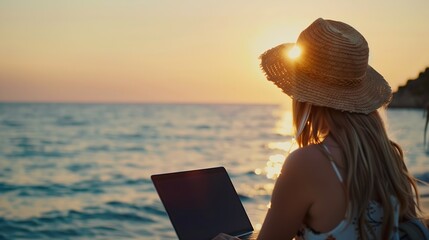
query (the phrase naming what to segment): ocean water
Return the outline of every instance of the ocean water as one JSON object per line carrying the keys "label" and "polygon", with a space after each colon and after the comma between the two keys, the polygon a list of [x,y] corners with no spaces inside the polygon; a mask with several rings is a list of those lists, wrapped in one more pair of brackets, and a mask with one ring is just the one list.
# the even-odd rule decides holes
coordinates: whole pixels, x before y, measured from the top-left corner
{"label": "ocean water", "polygon": [[[284,106],[272,105],[137,104],[44,104],[0,103],[0,239],[177,239],[174,231],[151,182],[150,175],[158,173],[220,166],[224,166],[228,171],[255,228],[259,228],[265,215],[275,179],[286,155],[297,146],[292,143],[291,114]],[[407,164],[411,172],[420,179],[429,181],[429,153],[423,145],[423,112],[419,110],[387,110],[385,114],[389,135],[404,148]],[[429,198],[429,191],[422,186],[423,199]]]}

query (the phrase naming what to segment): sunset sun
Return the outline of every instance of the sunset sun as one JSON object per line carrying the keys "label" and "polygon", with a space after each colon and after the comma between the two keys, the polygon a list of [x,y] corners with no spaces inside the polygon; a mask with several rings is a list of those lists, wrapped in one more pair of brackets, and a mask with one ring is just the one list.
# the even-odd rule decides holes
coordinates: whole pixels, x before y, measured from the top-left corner
{"label": "sunset sun", "polygon": [[297,59],[301,54],[301,49],[298,45],[294,45],[287,53],[287,56],[292,59]]}

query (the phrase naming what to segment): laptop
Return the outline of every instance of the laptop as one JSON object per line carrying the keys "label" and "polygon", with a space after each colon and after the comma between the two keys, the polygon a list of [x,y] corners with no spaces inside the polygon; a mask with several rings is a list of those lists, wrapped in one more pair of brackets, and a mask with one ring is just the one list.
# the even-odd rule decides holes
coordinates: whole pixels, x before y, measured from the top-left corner
{"label": "laptop", "polygon": [[159,174],[151,176],[152,181],[169,217],[179,239],[184,240],[208,240],[213,238],[220,233],[225,233],[234,236],[247,239],[252,236],[253,228],[237,193],[224,167],[216,167],[214,168],[202,169],[179,172]]}

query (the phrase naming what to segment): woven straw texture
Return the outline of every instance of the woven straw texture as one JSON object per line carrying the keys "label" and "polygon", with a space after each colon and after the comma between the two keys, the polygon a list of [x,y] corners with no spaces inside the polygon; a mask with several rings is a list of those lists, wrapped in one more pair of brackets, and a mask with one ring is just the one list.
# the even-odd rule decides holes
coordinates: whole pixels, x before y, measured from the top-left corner
{"label": "woven straw texture", "polygon": [[386,104],[390,101],[392,93],[390,87],[383,77],[368,64],[369,49],[366,41],[360,33],[350,26],[344,23],[330,20],[325,20],[319,18],[301,33],[296,44],[301,50],[301,55],[295,59],[290,58],[287,54],[294,47],[295,43],[282,44],[267,51],[261,55],[261,66],[268,80],[273,82],[288,95],[297,101],[306,102],[316,105],[328,107],[344,111],[368,114]]}

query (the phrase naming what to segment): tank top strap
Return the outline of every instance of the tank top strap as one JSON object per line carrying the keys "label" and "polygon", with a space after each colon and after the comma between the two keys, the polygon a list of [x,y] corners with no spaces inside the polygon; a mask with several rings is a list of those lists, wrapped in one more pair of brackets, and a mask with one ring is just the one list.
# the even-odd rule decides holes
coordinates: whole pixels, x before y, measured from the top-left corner
{"label": "tank top strap", "polygon": [[322,142],[320,145],[322,146],[323,151],[330,161],[332,167],[338,178],[341,183],[343,183],[343,179],[337,166],[337,165],[333,159],[333,157],[328,147]]}

